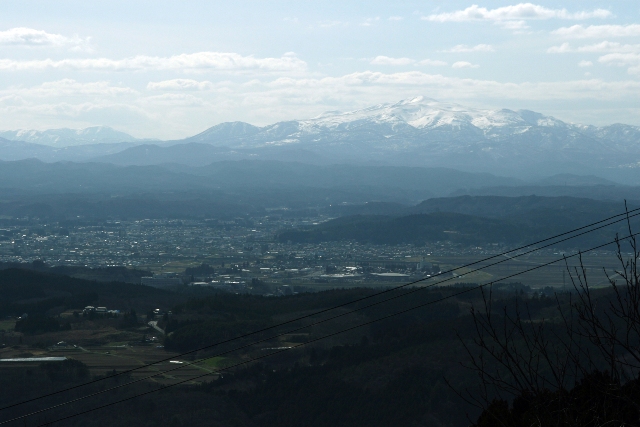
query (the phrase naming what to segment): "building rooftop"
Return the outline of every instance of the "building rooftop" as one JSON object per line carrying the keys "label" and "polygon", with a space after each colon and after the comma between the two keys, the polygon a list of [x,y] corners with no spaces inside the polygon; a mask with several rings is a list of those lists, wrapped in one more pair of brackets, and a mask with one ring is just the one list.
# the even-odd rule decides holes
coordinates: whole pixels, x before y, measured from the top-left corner
{"label": "building rooftop", "polygon": [[28,358],[16,358],[0,359],[0,362],[60,362],[68,359],[65,357],[30,357]]}

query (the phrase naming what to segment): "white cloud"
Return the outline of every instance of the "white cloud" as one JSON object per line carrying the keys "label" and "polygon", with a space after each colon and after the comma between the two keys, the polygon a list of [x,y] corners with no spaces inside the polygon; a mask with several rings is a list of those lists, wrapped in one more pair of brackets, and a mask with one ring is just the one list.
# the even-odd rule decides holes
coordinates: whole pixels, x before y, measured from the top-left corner
{"label": "white cloud", "polygon": [[430,66],[444,66],[448,65],[448,63],[444,61],[438,60],[425,59],[418,62],[419,65]]}
{"label": "white cloud", "polygon": [[[607,82],[597,79],[573,81],[541,82],[529,82],[515,83],[453,77],[414,71],[388,73],[365,71],[336,77],[308,78],[281,77],[270,81],[251,80],[251,84],[227,83],[231,91],[228,96],[238,100],[246,100],[252,105],[255,94],[274,99],[277,105],[282,105],[292,102],[304,102],[312,105],[319,99],[325,97],[324,105],[327,99],[340,99],[342,103],[362,103],[368,106],[377,95],[386,96],[391,100],[403,98],[411,94],[422,93],[432,93],[434,97],[446,100],[454,99],[491,98],[534,100],[565,99],[622,99],[630,97],[636,99],[640,96],[640,81],[623,81]],[[40,86],[27,89],[12,89],[0,91],[0,96],[36,94]],[[159,97],[144,97],[147,101],[155,99],[170,100],[192,99],[189,94],[165,94]],[[288,118],[301,115],[292,110]],[[108,87],[104,82],[98,82],[97,87]],[[268,117],[267,122],[277,119]],[[52,82],[55,87],[60,82]]]}
{"label": "white cloud", "polygon": [[50,47],[67,47],[84,49],[89,47],[90,38],[83,39],[76,35],[69,37],[58,34],[47,33],[46,31],[23,27],[17,27],[4,31],[0,31],[0,45],[7,46]]}
{"label": "white cloud", "polygon": [[73,79],[62,79],[55,81],[45,82],[39,85],[27,88],[19,87],[13,87],[1,92],[7,92],[28,97],[58,97],[62,96],[66,97],[73,96],[105,96],[109,97],[127,95],[134,95],[139,93],[130,87],[116,86],[107,81],[88,82],[88,83],[79,82]]}
{"label": "white cloud", "polygon": [[463,61],[459,61],[452,64],[452,68],[458,69],[465,68],[478,68],[479,66],[480,65],[469,63],[471,62]]}
{"label": "white cloud", "polygon": [[188,91],[197,91],[210,90],[214,88],[214,84],[209,81],[198,81],[190,79],[171,79],[173,80],[168,80],[156,82],[150,82],[146,85],[148,90],[153,90]]}
{"label": "white cloud", "polygon": [[557,46],[553,46],[547,49],[547,53],[563,53],[572,52],[574,51],[571,47],[569,43],[564,43],[561,45]]}
{"label": "white cloud", "polygon": [[191,94],[179,93],[166,93],[161,95],[146,97],[140,100],[140,103],[144,105],[149,105],[153,107],[163,106],[178,107],[188,107],[192,108],[196,107],[210,107],[212,104],[201,98]]}
{"label": "white cloud", "polygon": [[197,52],[199,53],[177,55],[169,57],[154,57],[141,55],[130,58],[117,60],[105,58],[46,60],[21,60],[0,59],[0,70],[13,71],[37,71],[51,69],[93,70],[106,71],[145,70],[208,70],[231,71],[264,71],[268,72],[289,71],[302,71],[306,69],[307,64],[294,55],[286,54],[279,58],[256,58],[252,56],[245,56],[235,53],[209,52]]}
{"label": "white cloud", "polygon": [[608,52],[640,52],[640,44],[633,44],[635,45],[627,44],[622,44],[615,42],[602,41],[604,42],[595,44],[577,47],[577,52],[595,52],[599,53]]}
{"label": "white cloud", "polygon": [[473,5],[465,9],[447,13],[434,14],[421,18],[428,21],[443,22],[488,21],[516,21],[540,19],[550,19],[554,18],[578,20],[594,18],[605,18],[611,16],[611,12],[604,9],[596,9],[592,11],[585,11],[572,13],[564,9],[551,9],[530,3],[520,3],[520,4],[501,7],[494,9],[488,9],[477,5]]}
{"label": "white cloud", "polygon": [[[81,82],[71,79],[62,79],[28,87],[19,86],[0,89],[0,114],[2,125],[6,128],[24,127],[29,128],[70,126],[71,127],[81,127],[96,124],[105,124],[110,125],[133,121],[139,124],[144,123],[147,113],[135,105],[140,98],[140,93],[131,88],[112,84],[106,81],[86,82]],[[81,126],[76,125],[78,120],[82,121]],[[110,120],[118,117],[116,123]],[[84,122],[82,118],[91,118]]]}
{"label": "white cloud", "polygon": [[605,64],[621,66],[629,66],[640,65],[640,53],[612,53],[601,56],[598,61]]}
{"label": "white cloud", "polygon": [[640,36],[640,24],[631,24],[627,25],[593,25],[587,26],[579,25],[575,25],[568,27],[562,27],[556,30],[552,31],[552,34],[566,38],[573,38],[577,39],[594,38],[627,37],[635,37]]}
{"label": "white cloud", "polygon": [[6,109],[16,117],[20,118],[23,125],[13,122],[11,127],[16,126],[33,129],[35,127],[45,128],[58,127],[83,127],[93,125],[97,123],[122,128],[135,134],[139,133],[140,125],[157,126],[158,120],[144,108],[130,103],[94,101],[88,101],[81,103],[74,104],[66,102],[52,103],[32,103],[13,109]]}
{"label": "white cloud", "polygon": [[371,63],[369,64],[376,65],[405,66],[414,64],[418,65],[427,66],[444,66],[448,65],[446,61],[427,59],[417,61],[413,59],[404,57],[399,58],[395,58],[384,56],[378,56],[369,62]]}
{"label": "white cloud", "polygon": [[473,46],[469,46],[462,44],[453,47],[447,50],[441,52],[456,53],[479,52],[495,52],[494,46],[487,44],[480,44]]}
{"label": "white cloud", "polygon": [[[592,53],[605,54],[598,58],[598,62],[611,66],[628,67],[628,74],[640,74],[640,44],[623,44],[616,42],[603,41],[603,42],[575,47],[572,47],[568,42],[561,45],[552,47],[547,50],[548,53]],[[579,64],[581,67],[593,65],[591,61],[582,60]]]}
{"label": "white cloud", "polygon": [[331,21],[320,21],[317,25],[321,28],[329,28],[341,26],[345,27],[348,26],[348,22],[338,21],[335,20]]}
{"label": "white cloud", "polygon": [[[244,81],[213,82],[215,89],[186,93],[177,91],[145,93],[110,82],[94,82],[84,83],[72,80],[61,80],[27,88],[15,87],[0,89],[0,128],[69,127],[82,127],[98,124],[107,124],[141,136],[165,138],[177,138],[191,135],[221,121],[244,120],[258,125],[296,118],[302,119],[315,116],[323,111],[339,109],[346,110],[369,106],[381,102],[391,102],[423,94],[436,99],[474,105],[513,106],[521,109],[534,102],[557,101],[563,103],[584,100],[616,103],[618,112],[630,105],[635,106],[640,98],[640,81],[633,79],[609,82],[591,78],[579,80],[544,82],[509,82],[444,76],[440,74],[413,71],[388,73],[367,71],[332,77],[321,77],[292,75],[270,79],[266,77]],[[587,122],[595,121],[606,122],[635,120],[629,112],[620,117],[616,113],[584,109],[565,111],[573,120],[580,121],[582,116],[592,114]],[[185,84],[194,86],[203,82]]]}
{"label": "white cloud", "polygon": [[636,52],[640,52],[640,44],[623,44],[616,42],[603,41],[599,43],[581,46],[573,48],[569,43],[563,43],[562,45],[550,47],[547,51],[549,53],[569,53],[573,52],[586,53],[600,53],[615,52],[622,53],[629,52],[631,53]]}
{"label": "white cloud", "polygon": [[[625,99],[637,100],[640,95],[640,82],[635,80],[608,82],[597,79],[567,81],[515,83],[452,77],[415,71],[388,73],[367,71],[344,75],[339,77],[313,78],[300,78],[284,77],[256,85],[246,96],[251,99],[257,94],[274,99],[276,103],[289,102],[303,103],[312,106],[314,102],[329,106],[344,104],[368,106],[382,98],[396,100],[422,93],[428,93],[433,98],[447,100],[477,99],[487,103],[486,99],[516,100],[575,100],[590,99],[619,101]],[[291,116],[305,117],[294,111]]]}
{"label": "white cloud", "polygon": [[505,29],[516,31],[521,31],[530,28],[526,23],[526,21],[522,20],[508,20],[504,21],[495,21],[495,24]]}
{"label": "white cloud", "polygon": [[377,65],[386,65],[397,66],[410,65],[416,62],[414,59],[406,58],[395,58],[384,56],[378,56],[371,61],[370,60],[370,64]]}
{"label": "white cloud", "polygon": [[403,20],[403,17],[399,16],[391,16],[387,19],[390,21],[399,21]]}
{"label": "white cloud", "polygon": [[[640,44],[623,44],[605,41],[598,43],[576,47],[572,47],[568,42],[561,45],[552,47],[547,50],[548,53],[590,53],[605,54],[598,58],[598,62],[611,66],[628,67],[629,74],[638,74],[640,65]],[[592,61],[582,60],[577,64],[581,67],[593,66]]]}
{"label": "white cloud", "polygon": [[4,107],[17,107],[26,105],[27,103],[24,98],[18,95],[14,94],[9,94],[11,95],[4,96],[0,96],[0,105]]}
{"label": "white cloud", "polygon": [[640,51],[635,53],[610,53],[602,56],[598,58],[598,62],[608,65],[615,66],[623,67],[627,67],[627,73],[636,75],[640,73]]}
{"label": "white cloud", "polygon": [[360,23],[360,26],[370,26],[374,24],[376,22],[380,20],[379,16],[374,18],[368,18],[364,20],[364,21]]}

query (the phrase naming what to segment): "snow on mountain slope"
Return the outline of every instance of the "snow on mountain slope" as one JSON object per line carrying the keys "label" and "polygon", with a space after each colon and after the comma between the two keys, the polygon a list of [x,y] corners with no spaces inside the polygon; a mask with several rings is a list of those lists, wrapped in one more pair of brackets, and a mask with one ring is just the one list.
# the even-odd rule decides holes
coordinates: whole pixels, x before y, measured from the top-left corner
{"label": "snow on mountain slope", "polygon": [[[337,162],[373,162],[384,164],[423,166],[444,166],[474,170],[530,170],[538,172],[543,169],[553,173],[578,172],[585,168],[618,168],[640,160],[640,127],[624,125],[597,127],[569,123],[530,110],[483,109],[442,102],[426,97],[416,97],[395,103],[381,104],[349,112],[329,111],[311,119],[285,121],[258,128],[242,123],[221,124],[198,135],[197,141],[242,152],[252,152],[252,156],[274,158],[277,152],[303,150]],[[181,142],[192,142],[190,138]]]}
{"label": "snow on mountain slope", "polygon": [[57,147],[61,147],[90,144],[105,143],[134,142],[138,140],[132,136],[123,132],[118,131],[106,126],[96,126],[83,129],[71,129],[65,128],[40,131],[36,130],[24,130],[0,131],[0,137],[4,138],[11,141],[20,141],[50,146]]}
{"label": "snow on mountain slope", "polygon": [[[417,97],[395,103],[381,104],[349,112],[330,111],[310,119],[284,121],[261,127],[239,122],[222,123],[192,137],[146,147],[130,136],[104,127],[81,130],[22,131],[0,132],[0,136],[10,140],[0,144],[0,159],[39,158],[46,161],[71,160],[91,160],[130,164],[151,164],[176,163],[198,165],[224,160],[255,159],[325,163],[354,163],[389,164],[403,166],[437,166],[504,174],[582,173],[586,170],[624,170],[640,165],[640,127],[618,124],[601,127],[568,123],[530,110],[488,109],[472,108],[423,97]],[[97,142],[128,141],[120,144],[97,144]]]}
{"label": "snow on mountain slope", "polygon": [[[417,97],[391,104],[381,104],[349,112],[330,111],[310,119],[281,122],[259,128],[243,123],[223,123],[185,140],[185,142],[203,142],[240,148],[297,144],[337,144],[347,142],[351,144],[381,144],[407,146],[420,146],[435,141],[461,141],[482,143],[505,140],[513,137],[521,139],[523,135],[533,135],[537,138],[573,140],[584,130],[584,126],[569,124],[557,119],[527,110],[512,111],[507,109],[493,110],[472,108],[453,103],[442,102],[426,97]],[[597,133],[599,128],[589,131],[592,138]],[[631,133],[640,135],[640,130],[636,128]]]}
{"label": "snow on mountain slope", "polygon": [[381,104],[363,109],[345,113],[339,112],[328,112],[312,119],[300,121],[302,131],[312,131],[319,128],[330,129],[335,129],[344,124],[365,121],[371,123],[397,125],[407,124],[417,129],[434,129],[440,127],[458,127],[471,125],[489,133],[497,128],[514,127],[520,130],[535,126],[564,126],[564,122],[529,111],[495,110],[485,110],[465,107],[458,104],[441,102],[436,100],[420,96],[393,104]]}

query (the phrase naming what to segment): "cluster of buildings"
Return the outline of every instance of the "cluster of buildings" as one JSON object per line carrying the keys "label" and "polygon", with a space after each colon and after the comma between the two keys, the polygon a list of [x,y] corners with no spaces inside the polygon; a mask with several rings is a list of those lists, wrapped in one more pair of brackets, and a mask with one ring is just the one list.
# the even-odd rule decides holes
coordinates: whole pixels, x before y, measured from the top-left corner
{"label": "cluster of buildings", "polygon": [[334,242],[302,245],[287,243],[276,243],[274,239],[279,231],[317,224],[328,219],[323,217],[301,218],[285,218],[277,216],[266,216],[247,219],[229,220],[168,220],[106,221],[98,223],[88,223],[66,224],[42,222],[36,219],[13,220],[0,225],[0,262],[30,262],[43,259],[48,265],[72,265],[92,267],[122,266],[159,271],[164,264],[176,261],[227,260],[234,262],[270,255],[277,260],[277,266],[301,267],[300,258],[315,261],[304,263],[304,267],[323,265],[328,259],[339,264],[355,260],[386,261],[406,257],[420,257],[431,254],[450,255],[481,254],[495,252],[502,248],[471,248],[452,245],[445,242],[418,247],[412,245],[402,246],[362,245],[354,243]]}
{"label": "cluster of buildings", "polygon": [[86,306],[82,311],[82,315],[86,317],[118,317],[121,311],[117,310],[110,310],[105,307]]}
{"label": "cluster of buildings", "polygon": [[[41,260],[50,266],[58,265],[96,267],[127,267],[152,272],[140,280],[142,284],[158,287],[192,284],[241,293],[253,288],[256,280],[290,286],[300,283],[329,283],[336,282],[360,284],[410,281],[439,272],[439,266],[435,259],[442,257],[475,255],[480,256],[498,253],[505,248],[494,246],[483,248],[457,245],[446,242],[431,243],[423,245],[379,245],[350,242],[295,243],[277,241],[279,231],[318,224],[329,219],[321,216],[302,218],[291,218],[271,213],[262,217],[216,220],[150,220],[61,223],[49,223],[33,219],[14,220],[0,224],[0,262],[30,262]],[[206,264],[208,269],[188,269]],[[102,307],[96,307],[94,313],[101,313]],[[279,287],[283,293],[288,288]]]}

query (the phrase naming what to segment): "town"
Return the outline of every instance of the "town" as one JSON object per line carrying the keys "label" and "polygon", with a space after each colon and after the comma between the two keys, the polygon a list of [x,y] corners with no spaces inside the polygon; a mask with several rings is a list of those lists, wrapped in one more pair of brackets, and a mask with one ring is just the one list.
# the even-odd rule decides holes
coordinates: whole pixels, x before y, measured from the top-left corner
{"label": "town", "polygon": [[[430,277],[472,261],[500,253],[508,248],[503,244],[487,244],[482,247],[457,244],[448,241],[393,245],[370,244],[351,241],[307,243],[296,243],[278,240],[281,231],[314,226],[332,218],[322,215],[309,216],[287,215],[286,210],[261,217],[246,217],[219,219],[164,219],[91,221],[79,219],[75,221],[49,222],[31,218],[17,218],[0,223],[0,262],[8,265],[41,262],[49,266],[72,266],[93,269],[118,267],[141,272],[136,277],[121,280],[157,287],[168,287],[186,284],[242,293],[246,292],[277,295],[347,286],[376,286],[421,280],[428,281]],[[486,275],[471,274],[465,277],[464,270],[439,275],[437,280],[472,281],[487,279]],[[552,248],[538,251],[534,254],[538,259],[557,255],[558,251]],[[556,273],[553,279],[558,287],[560,275]],[[548,285],[549,277],[545,276],[539,281]]]}

